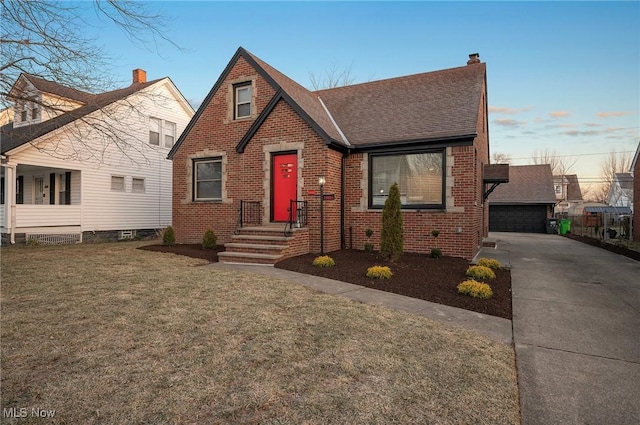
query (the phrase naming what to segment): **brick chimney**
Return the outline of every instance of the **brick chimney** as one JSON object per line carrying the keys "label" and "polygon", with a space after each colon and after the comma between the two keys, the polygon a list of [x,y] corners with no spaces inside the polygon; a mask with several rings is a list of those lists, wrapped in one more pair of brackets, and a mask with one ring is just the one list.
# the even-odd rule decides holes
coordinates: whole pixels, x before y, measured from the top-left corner
{"label": "brick chimney", "polygon": [[146,75],[146,71],[142,69],[134,69],[133,72],[133,83],[145,83],[147,82]]}
{"label": "brick chimney", "polygon": [[473,54],[469,54],[469,60],[467,61],[467,65],[476,64],[476,63],[480,63],[479,54],[480,53],[471,53]]}

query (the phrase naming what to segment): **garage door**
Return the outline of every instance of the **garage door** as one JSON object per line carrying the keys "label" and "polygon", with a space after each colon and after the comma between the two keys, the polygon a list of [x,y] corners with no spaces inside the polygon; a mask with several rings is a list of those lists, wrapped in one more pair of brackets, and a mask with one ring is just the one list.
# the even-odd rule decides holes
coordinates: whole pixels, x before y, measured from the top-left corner
{"label": "garage door", "polygon": [[513,232],[542,233],[546,233],[546,217],[547,207],[544,205],[490,205],[489,212],[489,230],[499,232]]}

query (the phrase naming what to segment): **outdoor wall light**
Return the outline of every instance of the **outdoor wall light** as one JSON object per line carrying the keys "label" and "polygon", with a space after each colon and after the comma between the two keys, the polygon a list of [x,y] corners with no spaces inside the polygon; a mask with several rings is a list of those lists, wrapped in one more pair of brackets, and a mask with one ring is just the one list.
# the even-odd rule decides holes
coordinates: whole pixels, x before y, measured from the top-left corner
{"label": "outdoor wall light", "polygon": [[319,176],[318,178],[318,182],[320,186],[324,186],[326,182],[326,180],[324,176]]}

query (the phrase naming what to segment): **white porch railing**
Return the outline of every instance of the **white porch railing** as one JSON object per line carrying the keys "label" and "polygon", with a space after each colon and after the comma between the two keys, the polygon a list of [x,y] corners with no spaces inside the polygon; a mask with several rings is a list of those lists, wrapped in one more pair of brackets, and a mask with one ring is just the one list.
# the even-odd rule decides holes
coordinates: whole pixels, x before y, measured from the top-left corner
{"label": "white porch railing", "polygon": [[81,226],[81,205],[22,205],[16,205],[16,221],[15,228],[36,227],[69,226]]}

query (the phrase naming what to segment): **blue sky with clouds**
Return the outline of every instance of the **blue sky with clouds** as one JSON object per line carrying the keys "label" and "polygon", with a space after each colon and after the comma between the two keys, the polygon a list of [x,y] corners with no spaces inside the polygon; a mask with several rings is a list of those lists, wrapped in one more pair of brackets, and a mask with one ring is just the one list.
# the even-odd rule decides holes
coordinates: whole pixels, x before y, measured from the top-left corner
{"label": "blue sky with clouds", "polygon": [[93,20],[89,32],[96,31],[98,41],[114,59],[114,70],[124,81],[130,78],[131,69],[139,67],[147,70],[150,79],[169,75],[191,103],[200,104],[238,47],[242,46],[306,87],[310,87],[310,74],[320,75],[331,68],[349,69],[356,83],[465,65],[469,53],[479,52],[481,60],[487,63],[491,151],[509,153],[516,165],[527,164],[534,150],[551,149],[562,155],[573,155],[577,162],[572,170],[585,180],[599,176],[601,155],[611,151],[635,151],[640,139],[640,2],[253,2],[152,2],[149,8],[162,10],[167,17],[161,24],[169,36],[182,50],[162,41],[154,48],[133,47],[127,37],[104,22]]}

